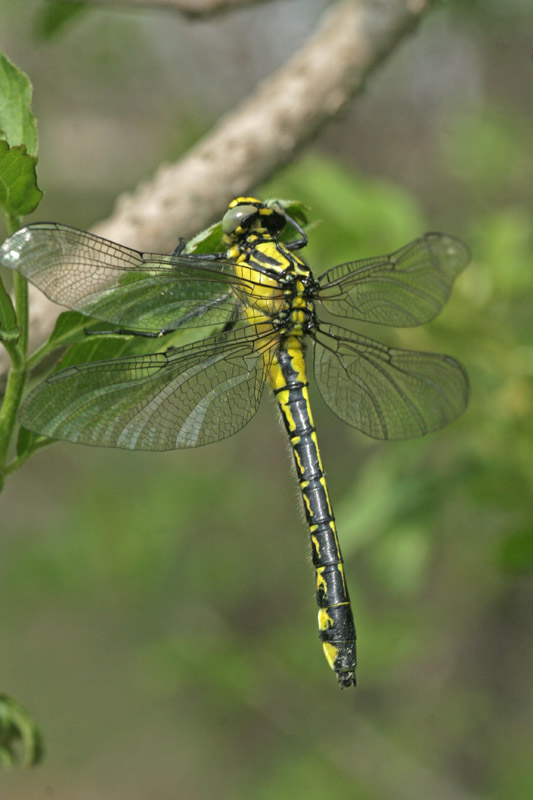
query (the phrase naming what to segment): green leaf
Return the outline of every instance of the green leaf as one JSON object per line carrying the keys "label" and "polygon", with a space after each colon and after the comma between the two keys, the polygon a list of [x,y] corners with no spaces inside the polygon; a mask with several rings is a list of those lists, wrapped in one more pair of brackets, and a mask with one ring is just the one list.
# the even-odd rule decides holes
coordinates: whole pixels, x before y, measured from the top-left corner
{"label": "green leaf", "polygon": [[90,9],[89,4],[78,2],[50,2],[50,0],[42,9],[37,22],[37,32],[42,38],[49,39],[57,34],[75,17],[85,13]]}
{"label": "green leaf", "polygon": [[503,571],[514,574],[525,574],[530,573],[533,569],[533,534],[530,530],[523,532],[517,532],[513,534],[505,540],[500,549],[499,558]]}
{"label": "green leaf", "polygon": [[222,241],[222,227],[221,222],[217,222],[199,233],[187,242],[184,253],[211,253],[224,252],[225,247]]}
{"label": "green leaf", "polygon": [[18,763],[28,766],[33,766],[41,760],[43,755],[43,742],[41,734],[35,722],[24,708],[13,699],[5,695],[0,695],[0,762],[6,769]]}
{"label": "green leaf", "polygon": [[77,344],[73,344],[67,351],[57,366],[57,370],[71,366],[89,362],[111,359],[121,356],[127,348],[132,336],[123,336],[115,335],[113,336],[95,336],[85,337],[85,340]]}
{"label": "green leaf", "polygon": [[37,434],[21,426],[18,431],[16,450],[18,458],[19,457],[34,449],[35,442],[41,437]]}
{"label": "green leaf", "polygon": [[32,91],[32,87],[28,77],[11,62],[4,54],[0,53],[0,138],[6,139],[10,145],[25,145],[30,155],[37,155],[37,135],[35,119],[30,109]]}
{"label": "green leaf", "polygon": [[33,212],[41,200],[43,195],[42,191],[38,188],[35,168],[37,160],[34,156],[28,155],[24,145],[9,147],[6,141],[0,140],[0,206],[7,217],[21,216]]}
{"label": "green leaf", "polygon": [[47,350],[57,347],[88,341],[86,331],[94,331],[102,326],[102,322],[88,318],[80,313],[75,311],[67,311],[60,314],[57,318],[55,326],[53,331],[49,338],[47,345]]}

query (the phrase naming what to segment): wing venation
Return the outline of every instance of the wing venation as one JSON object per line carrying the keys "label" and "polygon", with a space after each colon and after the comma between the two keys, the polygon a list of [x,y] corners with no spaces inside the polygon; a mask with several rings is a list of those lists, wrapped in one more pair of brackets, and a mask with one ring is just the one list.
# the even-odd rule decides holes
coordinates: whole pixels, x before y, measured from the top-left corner
{"label": "wing venation", "polygon": [[83,444],[139,450],[167,450],[200,446],[231,436],[250,420],[258,408],[271,358],[271,333],[263,333],[250,327],[227,332],[190,345],[155,354],[126,357],[74,366],[54,374],[30,392],[21,409],[20,421],[28,429],[49,437]]}
{"label": "wing venation", "polygon": [[317,296],[327,310],[332,314],[357,320],[400,327],[418,325],[429,321],[437,315],[448,300],[454,280],[467,265],[470,257],[468,249],[459,239],[442,233],[428,233],[391,254],[345,263],[332,268],[319,278],[320,287]]}
{"label": "wing venation", "polygon": [[254,271],[248,268],[249,275],[235,276],[235,264],[222,258],[215,261],[184,255],[165,255],[142,253],[84,231],[56,223],[35,223],[18,230],[0,247],[0,264],[17,270],[46,294],[53,301],[105,322],[146,332],[223,324],[235,315],[243,292],[252,299],[258,283],[254,279]]}
{"label": "wing venation", "polygon": [[372,437],[380,439],[403,439],[420,436],[440,429],[458,417],[466,408],[469,392],[468,378],[461,364],[449,356],[390,348],[380,343],[336,326],[321,326],[315,337],[314,372],[319,389],[326,404],[344,421]]}

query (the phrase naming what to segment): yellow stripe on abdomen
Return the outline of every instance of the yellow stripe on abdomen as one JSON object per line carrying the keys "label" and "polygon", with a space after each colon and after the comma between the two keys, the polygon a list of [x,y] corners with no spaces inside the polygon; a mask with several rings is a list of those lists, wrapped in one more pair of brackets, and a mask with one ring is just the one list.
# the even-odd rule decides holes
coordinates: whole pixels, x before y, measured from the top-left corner
{"label": "yellow stripe on abdomen", "polygon": [[341,687],[355,685],[356,650],[355,639],[355,627],[344,575],[343,562],[322,464],[309,400],[305,361],[301,340],[297,335],[288,335],[282,342],[274,357],[268,378],[277,400],[290,439],[302,494],[305,512],[310,531],[313,563],[316,570],[316,595],[319,608],[319,634],[328,663],[336,673]]}

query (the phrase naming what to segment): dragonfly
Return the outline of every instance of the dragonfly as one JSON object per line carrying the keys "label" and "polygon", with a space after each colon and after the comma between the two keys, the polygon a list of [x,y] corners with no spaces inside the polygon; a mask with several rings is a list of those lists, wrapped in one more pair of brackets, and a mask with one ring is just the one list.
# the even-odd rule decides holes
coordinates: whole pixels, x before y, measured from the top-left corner
{"label": "dragonfly", "polygon": [[155,451],[197,447],[222,440],[243,428],[256,413],[267,381],[271,387],[289,438],[309,529],[316,584],[319,636],[328,662],[343,689],[356,684],[356,633],[342,556],[309,398],[308,364],[324,401],[340,419],[375,439],[400,440],[435,432],[457,418],[468,404],[469,382],[463,366],[449,355],[398,349],[320,318],[319,311],[352,321],[398,327],[419,325],[435,318],[447,301],[454,281],[469,262],[469,250],[461,240],[443,233],[427,233],[393,253],[342,263],[316,277],[298,252],[308,244],[307,234],[281,201],[264,202],[254,197],[239,197],[231,201],[222,221],[222,253],[186,253],[183,240],[171,255],[143,253],[62,224],[39,222],[21,228],[1,246],[0,263],[18,271],[54,301],[87,316],[115,326],[115,332],[157,337],[195,327],[211,328],[202,340],[158,351],[74,365],[55,372],[29,393],[18,417],[25,428],[50,438],[96,446]]}

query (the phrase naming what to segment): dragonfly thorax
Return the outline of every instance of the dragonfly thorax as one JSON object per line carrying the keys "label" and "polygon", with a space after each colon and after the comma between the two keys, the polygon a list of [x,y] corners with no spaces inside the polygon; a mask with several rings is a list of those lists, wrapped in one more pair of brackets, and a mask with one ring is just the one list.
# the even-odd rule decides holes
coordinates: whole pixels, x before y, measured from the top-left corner
{"label": "dragonfly thorax", "polygon": [[267,231],[260,233],[255,229],[239,237],[239,241],[227,250],[226,257],[235,263],[236,275],[254,284],[254,288],[244,292],[242,296],[247,309],[248,320],[255,322],[269,320],[282,336],[286,334],[301,337],[313,331],[317,327],[313,298],[317,291],[318,286],[307,264],[275,236]]}

